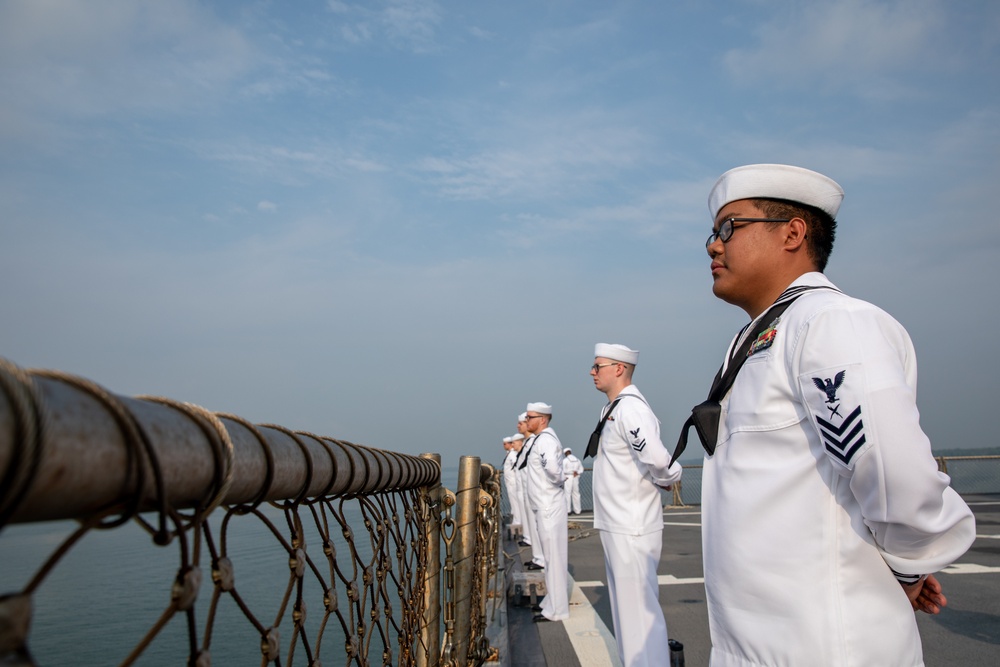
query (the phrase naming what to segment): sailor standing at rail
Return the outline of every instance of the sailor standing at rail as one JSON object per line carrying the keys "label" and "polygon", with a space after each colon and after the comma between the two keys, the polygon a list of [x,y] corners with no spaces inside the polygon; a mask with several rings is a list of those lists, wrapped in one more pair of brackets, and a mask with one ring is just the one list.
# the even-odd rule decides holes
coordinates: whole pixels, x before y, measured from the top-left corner
{"label": "sailor standing at rail", "polygon": [[545,559],[545,576],[546,594],[539,611],[533,618],[533,622],[560,621],[569,617],[568,594],[568,528],[565,497],[563,488],[562,447],[557,435],[549,425],[552,417],[552,407],[546,403],[534,402],[527,405],[527,428],[535,436],[527,460],[529,501],[536,518],[539,539]]}
{"label": "sailor standing at rail", "polygon": [[515,492],[511,493],[512,499],[512,507],[516,502],[517,514],[517,519],[516,523],[521,526],[520,530],[523,535],[525,529],[524,524],[526,520],[525,513],[524,497],[522,487],[522,481],[517,468],[520,459],[520,455],[525,439],[523,434],[519,433],[512,436],[512,450],[515,455],[514,459],[511,464],[510,473],[513,479],[513,483],[516,487]]}
{"label": "sailor standing at rail", "polygon": [[567,513],[581,514],[581,506],[580,477],[584,471],[584,467],[579,458],[572,454],[571,448],[566,447],[563,452],[564,456],[563,461],[563,470],[565,479],[564,488],[564,492],[567,504]]}
{"label": "sailor standing at rail", "polygon": [[520,413],[518,420],[518,432],[525,436],[518,459],[517,468],[519,479],[518,483],[521,494],[521,504],[525,528],[522,543],[518,546],[529,546],[531,551],[531,558],[523,563],[526,570],[542,570],[546,564],[540,541],[538,537],[537,522],[528,497],[528,483],[529,472],[527,466],[528,457],[533,446],[534,436],[527,430],[527,413]]}
{"label": "sailor standing at rail", "polygon": [[594,457],[593,476],[594,527],[599,531],[604,552],[614,631],[620,657],[624,667],[643,667],[664,664],[670,654],[666,621],[659,600],[657,569],[662,547],[663,517],[660,490],[680,480],[682,471],[660,440],[659,421],[632,380],[639,352],[618,344],[597,344],[595,348],[595,362],[590,371],[596,389],[606,394],[609,403],[601,410],[601,419],[585,455]]}
{"label": "sailor standing at rail", "polygon": [[513,437],[504,437],[503,442],[504,448],[507,453],[503,465],[503,479],[506,495],[508,499],[511,511],[511,525],[519,525],[523,528],[519,488],[516,470],[518,451],[515,447]]}

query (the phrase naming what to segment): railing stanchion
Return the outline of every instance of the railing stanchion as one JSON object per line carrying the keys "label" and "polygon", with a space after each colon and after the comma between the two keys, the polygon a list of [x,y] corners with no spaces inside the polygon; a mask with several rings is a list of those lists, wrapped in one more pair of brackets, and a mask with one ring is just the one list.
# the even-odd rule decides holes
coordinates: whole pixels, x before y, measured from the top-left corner
{"label": "railing stanchion", "polygon": [[[442,487],[440,477],[437,481],[423,489],[421,515],[425,522],[427,561],[426,576],[423,585],[424,604],[423,619],[416,655],[417,667],[436,667],[440,664],[441,644],[441,535],[440,531]],[[440,470],[441,458],[440,454],[422,454],[421,458],[434,459]]]}
{"label": "railing stanchion", "polygon": [[478,456],[463,456],[460,460],[459,474],[456,497],[456,537],[454,546],[455,574],[455,589],[453,593],[455,602],[455,643],[454,656],[458,665],[468,665],[469,644],[472,626],[471,620],[472,608],[471,593],[476,578],[475,563],[475,554],[478,536],[481,462]]}

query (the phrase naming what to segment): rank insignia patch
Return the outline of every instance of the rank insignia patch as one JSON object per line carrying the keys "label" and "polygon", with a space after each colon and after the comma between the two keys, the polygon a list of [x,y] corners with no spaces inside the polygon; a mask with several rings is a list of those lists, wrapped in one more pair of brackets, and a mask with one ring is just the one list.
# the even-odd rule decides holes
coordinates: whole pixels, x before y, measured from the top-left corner
{"label": "rank insignia patch", "polygon": [[847,379],[854,376],[856,384],[860,373],[857,369],[841,368],[828,369],[822,372],[805,374],[799,377],[804,397],[812,410],[815,423],[824,447],[830,457],[850,468],[856,456],[867,448],[868,442],[865,432],[860,396]]}
{"label": "rank insignia patch", "polygon": [[628,431],[632,437],[631,446],[635,451],[641,452],[644,448],[646,444],[646,438],[640,438],[639,434],[640,428],[636,428],[638,429]]}
{"label": "rank insignia patch", "polygon": [[776,337],[777,331],[777,326],[782,318],[778,317],[763,331],[759,335],[747,352],[747,358],[758,352],[768,348],[772,345]]}

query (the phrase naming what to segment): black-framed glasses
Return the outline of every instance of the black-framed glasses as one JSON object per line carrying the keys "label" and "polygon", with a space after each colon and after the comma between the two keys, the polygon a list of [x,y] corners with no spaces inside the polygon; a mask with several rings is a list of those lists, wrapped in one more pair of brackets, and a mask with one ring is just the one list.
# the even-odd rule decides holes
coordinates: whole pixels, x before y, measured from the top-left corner
{"label": "black-framed glasses", "polygon": [[724,243],[728,242],[737,228],[733,223],[743,223],[770,222],[774,223],[785,222],[790,222],[790,219],[765,218],[744,218],[732,217],[723,221],[720,225],[718,230],[713,232],[709,236],[706,242],[706,248],[710,246],[717,238]]}
{"label": "black-framed glasses", "polygon": [[596,363],[591,366],[591,370],[598,373],[600,369],[604,367],[609,366],[617,365],[623,362],[608,362],[610,363],[598,364]]}
{"label": "black-framed glasses", "polygon": [[526,421],[530,421],[531,419],[543,417],[545,415],[527,415],[526,417]]}

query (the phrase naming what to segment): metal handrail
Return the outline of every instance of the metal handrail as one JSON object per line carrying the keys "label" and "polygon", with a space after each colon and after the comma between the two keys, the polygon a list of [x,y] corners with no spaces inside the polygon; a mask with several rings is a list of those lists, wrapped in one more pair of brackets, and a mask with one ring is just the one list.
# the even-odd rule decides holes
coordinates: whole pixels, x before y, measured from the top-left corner
{"label": "metal handrail", "polygon": [[[117,396],[77,377],[29,370],[12,380],[9,373],[0,393],[0,479],[30,476],[27,482],[0,488],[0,507],[16,506],[8,517],[11,523],[77,518],[117,506],[154,511],[161,502],[176,508],[206,507],[207,503],[234,505],[253,502],[362,494],[380,490],[401,490],[426,486],[440,480],[440,461],[391,452],[272,425],[253,425],[237,416],[212,413],[192,405],[148,397],[136,398]],[[21,455],[26,447],[23,436],[26,420],[6,387],[29,383],[24,395],[34,396],[32,408],[43,425],[31,459]]]}

